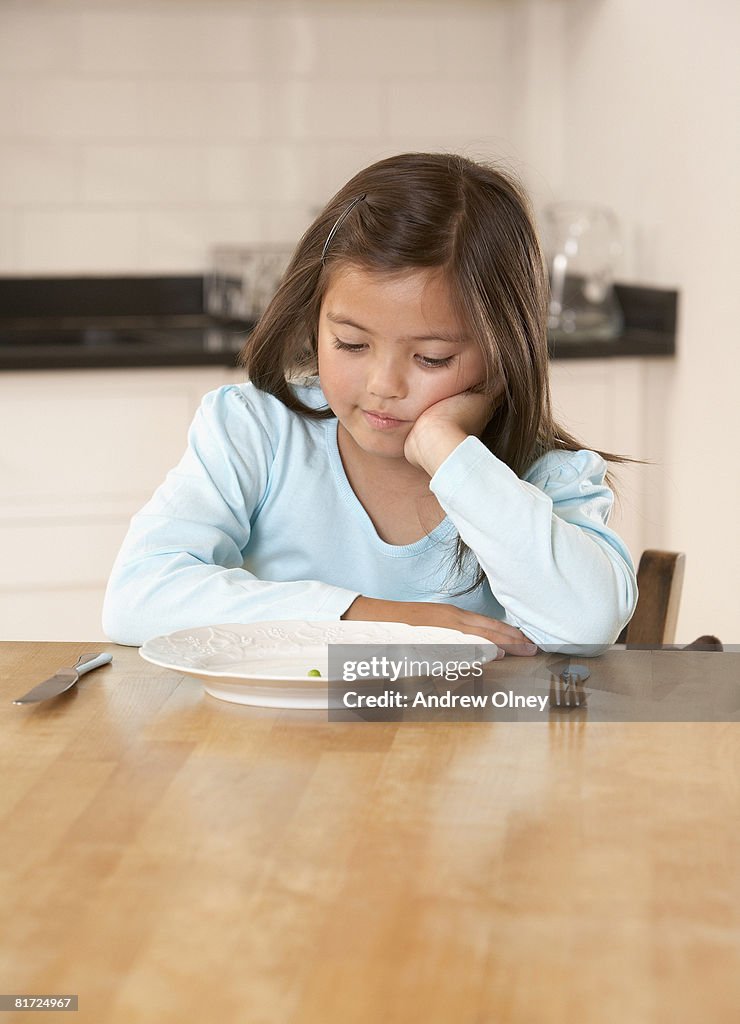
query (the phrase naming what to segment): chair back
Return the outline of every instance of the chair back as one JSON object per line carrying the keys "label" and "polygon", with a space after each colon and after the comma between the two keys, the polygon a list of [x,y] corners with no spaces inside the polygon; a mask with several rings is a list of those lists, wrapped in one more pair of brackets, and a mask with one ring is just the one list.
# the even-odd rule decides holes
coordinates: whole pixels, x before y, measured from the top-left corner
{"label": "chair back", "polygon": [[685,568],[685,553],[648,549],[643,552],[638,566],[637,577],[639,592],[638,602],[633,617],[619,637],[619,642],[625,642],[629,645],[670,644],[674,642]]}

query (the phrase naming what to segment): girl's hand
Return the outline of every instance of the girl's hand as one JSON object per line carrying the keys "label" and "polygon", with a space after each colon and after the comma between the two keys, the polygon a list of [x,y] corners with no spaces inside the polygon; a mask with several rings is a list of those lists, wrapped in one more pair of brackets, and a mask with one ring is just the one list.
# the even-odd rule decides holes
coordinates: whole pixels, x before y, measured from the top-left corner
{"label": "girl's hand", "polygon": [[537,646],[518,629],[503,622],[447,604],[420,602],[401,602],[387,601],[359,596],[341,618],[345,620],[403,622],[411,625],[444,627],[479,636],[494,643],[505,653],[517,655],[532,655],[538,652]]}
{"label": "girl's hand", "polygon": [[423,469],[431,477],[447,456],[469,435],[479,437],[494,412],[502,387],[493,396],[473,390],[467,390],[437,402],[424,411],[415,422],[405,441],[404,456],[409,463]]}

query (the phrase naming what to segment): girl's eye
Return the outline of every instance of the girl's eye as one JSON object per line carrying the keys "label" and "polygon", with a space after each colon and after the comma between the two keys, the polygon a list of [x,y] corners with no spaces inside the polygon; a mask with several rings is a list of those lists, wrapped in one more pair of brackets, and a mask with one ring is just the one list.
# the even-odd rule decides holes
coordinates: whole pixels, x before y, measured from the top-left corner
{"label": "girl's eye", "polygon": [[[414,358],[416,358],[419,364],[426,368],[439,368],[448,366],[456,356],[451,356],[437,359],[419,355]],[[361,343],[347,343],[337,338],[333,340],[334,347],[339,350],[354,353],[360,352],[366,348],[366,345]]]}
{"label": "girl's eye", "polygon": [[351,352],[357,352],[363,349],[365,345],[359,344],[354,344],[346,343],[338,339],[334,339],[334,347],[340,350]]}
{"label": "girl's eye", "polygon": [[421,365],[430,368],[437,368],[444,367],[450,364],[454,358],[454,356],[445,357],[445,358],[436,359],[423,356],[418,356],[417,358]]}

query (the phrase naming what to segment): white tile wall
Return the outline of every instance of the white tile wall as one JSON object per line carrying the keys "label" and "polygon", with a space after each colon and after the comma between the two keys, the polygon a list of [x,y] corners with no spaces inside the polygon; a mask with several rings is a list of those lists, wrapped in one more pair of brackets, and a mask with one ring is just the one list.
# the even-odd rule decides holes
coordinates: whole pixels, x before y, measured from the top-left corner
{"label": "white tile wall", "polygon": [[17,269],[16,258],[16,217],[13,211],[9,209],[0,209],[0,274],[8,275]]}
{"label": "white tile wall", "polygon": [[41,208],[56,204],[78,205],[82,197],[82,155],[74,144],[53,142],[46,139],[21,140],[12,145],[6,145],[0,165],[0,200],[7,209]]}
{"label": "white tile wall", "polygon": [[58,209],[22,208],[16,213],[16,252],[14,269],[23,274],[53,274],[66,271],[115,272],[136,266],[139,258],[140,214],[134,209],[129,211],[115,210],[99,212],[81,205],[76,207],[70,206]]}
{"label": "white tile wall", "polygon": [[521,76],[520,58],[510,44],[517,0],[359,0],[349,3],[327,0],[81,0],[5,0],[0,5],[0,273],[198,271],[207,267],[209,249],[219,242],[295,242],[317,210],[346,179],[372,160],[412,148],[458,149],[480,157],[497,157],[504,148],[516,161],[517,115],[505,83]]}
{"label": "white tile wall", "polygon": [[247,240],[262,238],[261,212],[256,203],[250,206],[210,207],[205,204],[195,207],[153,207],[141,212],[140,236],[142,251],[140,266],[145,272],[156,272],[165,267],[182,273],[203,268],[209,247],[216,243],[242,244]]}
{"label": "white tile wall", "polygon": [[137,204],[168,204],[195,203],[202,201],[206,171],[206,155],[202,147],[190,144],[173,145],[140,143],[87,146],[82,154],[81,197],[86,206],[128,203]]}
{"label": "white tile wall", "polygon": [[248,69],[265,71],[265,46],[273,19],[252,12],[249,4],[213,5],[206,0],[201,4],[158,3],[154,1],[141,10],[125,3],[116,5],[96,4],[101,10],[87,10],[79,23],[80,71],[86,74],[120,76],[124,78],[155,75],[192,81],[204,76],[219,77],[242,74]]}
{"label": "white tile wall", "polygon": [[56,11],[50,3],[5,3],[0,14],[0,69],[5,73],[28,74],[32,73],[51,74],[80,64],[78,21],[64,11],[57,9],[62,5],[56,4]]}
{"label": "white tile wall", "polygon": [[2,83],[3,92],[10,96],[11,108],[9,115],[8,133],[11,139],[57,141],[61,143],[74,140],[81,144],[103,140],[136,138],[141,132],[138,104],[139,91],[136,83],[131,81],[76,78],[37,74],[27,76],[19,75]]}

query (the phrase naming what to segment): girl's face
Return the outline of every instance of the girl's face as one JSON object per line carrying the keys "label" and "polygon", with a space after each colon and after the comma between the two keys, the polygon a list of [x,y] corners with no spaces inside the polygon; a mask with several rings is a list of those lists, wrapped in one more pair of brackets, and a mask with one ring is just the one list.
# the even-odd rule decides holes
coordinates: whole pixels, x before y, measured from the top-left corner
{"label": "girl's face", "polygon": [[447,285],[440,271],[420,269],[391,274],[367,271],[351,265],[334,272],[320,308],[318,339],[318,370],[323,391],[342,428],[365,454],[403,460],[404,443],[416,419],[430,406],[485,380],[485,362],[477,343],[467,336],[453,309]]}

